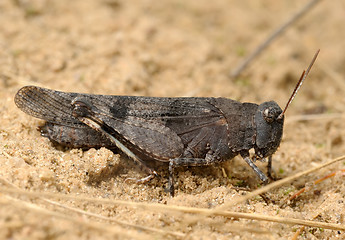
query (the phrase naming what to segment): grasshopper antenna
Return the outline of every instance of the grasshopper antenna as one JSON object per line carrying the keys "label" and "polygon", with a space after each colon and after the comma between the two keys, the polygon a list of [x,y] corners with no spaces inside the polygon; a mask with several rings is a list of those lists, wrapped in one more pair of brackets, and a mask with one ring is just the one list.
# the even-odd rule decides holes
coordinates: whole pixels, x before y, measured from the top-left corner
{"label": "grasshopper antenna", "polygon": [[296,86],[287,103],[283,111],[278,117],[277,119],[282,119],[287,109],[295,97],[297,93],[302,85],[304,81],[308,75],[318,55],[320,51],[320,48],[315,54],[308,68],[302,72],[302,74]]}

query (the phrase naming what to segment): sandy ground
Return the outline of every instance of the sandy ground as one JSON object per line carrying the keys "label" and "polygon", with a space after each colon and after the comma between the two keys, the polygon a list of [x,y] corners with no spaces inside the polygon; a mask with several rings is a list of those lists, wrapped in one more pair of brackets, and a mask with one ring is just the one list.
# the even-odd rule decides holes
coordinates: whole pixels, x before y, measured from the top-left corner
{"label": "sandy ground", "polygon": [[[291,239],[301,226],[237,218],[215,217],[203,218],[199,215],[182,214],[180,210],[168,211],[158,208],[166,206],[181,206],[208,209],[216,208],[260,187],[259,180],[240,158],[212,167],[180,169],[178,176],[175,197],[171,198],[165,190],[167,183],[167,171],[160,170],[160,177],[146,184],[125,183],[127,177],[139,178],[145,176],[129,159],[103,148],[96,150],[68,149],[52,145],[48,139],[41,137],[36,128],[44,122],[22,113],[13,102],[14,95],[23,85],[35,85],[66,91],[106,94],[160,96],[220,96],[243,101],[259,103],[273,99],[283,108],[303,69],[307,67],[315,51],[320,48],[321,52],[309,77],[288,111],[281,146],[274,156],[273,168],[278,178],[284,178],[319,165],[345,153],[344,139],[345,127],[344,118],[335,115],[344,113],[345,69],[345,3],[340,0],[321,2],[268,48],[239,78],[231,79],[228,74],[275,29],[308,1],[241,1],[213,0],[186,1],[178,0],[154,1],[93,0],[57,1],[0,0],[0,7],[0,183],[0,239],[109,239],[117,238],[150,239],[175,238],[200,239]],[[345,217],[345,190],[344,177],[341,173],[345,160],[267,192],[266,199],[258,196],[230,207],[229,211],[302,219],[344,225]],[[307,227],[299,234],[299,239],[345,239],[345,232],[318,227]],[[306,185],[312,189],[284,206],[286,198]],[[311,182],[336,171],[335,176],[313,187]],[[297,121],[299,116],[305,117],[310,114],[319,114],[316,120]],[[138,203],[149,204],[145,208],[122,205]],[[20,189],[24,192],[9,193],[9,189]],[[112,203],[97,202],[96,199],[112,200]],[[132,225],[154,228],[147,230],[139,229]],[[44,195],[52,193],[59,194],[60,198]],[[34,192],[42,195],[28,196],[26,192]],[[260,168],[265,169],[266,163],[258,163]],[[76,210],[85,212],[94,216],[85,215]],[[90,200],[72,198],[76,196]]]}

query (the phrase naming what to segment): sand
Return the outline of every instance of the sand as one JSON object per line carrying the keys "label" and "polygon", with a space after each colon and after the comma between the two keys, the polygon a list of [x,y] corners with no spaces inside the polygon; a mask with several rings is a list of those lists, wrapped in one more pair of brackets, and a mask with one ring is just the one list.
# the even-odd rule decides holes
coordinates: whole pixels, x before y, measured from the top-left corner
{"label": "sand", "polygon": [[[102,94],[179,97],[184,96],[208,96],[225,97],[245,102],[260,103],[274,99],[281,107],[285,105],[302,71],[306,68],[317,49],[321,51],[312,71],[287,113],[283,139],[280,147],[274,155],[273,167],[276,178],[284,178],[320,165],[345,153],[344,139],[345,127],[344,119],[345,61],[344,1],[322,1],[274,42],[236,79],[229,78],[230,73],[247,56],[275,29],[306,3],[298,1],[192,1],[170,0],[163,1],[81,0],[70,1],[24,0],[1,0],[0,5],[0,169],[0,239],[176,239],[292,239],[301,226],[258,220],[214,216],[205,218],[198,214],[181,213],[182,207],[171,211],[161,208],[178,206],[207,209],[217,208],[263,186],[253,172],[239,157],[225,163],[203,168],[180,168],[176,182],[176,195],[173,199],[166,191],[168,172],[163,169],[159,170],[159,177],[145,184],[128,183],[127,178],[140,178],[145,176],[130,159],[104,148],[86,150],[65,148],[53,145],[47,138],[42,138],[36,128],[45,122],[22,113],[14,104],[14,95],[23,85],[35,85],[65,91]],[[343,172],[345,160],[332,165],[271,190],[266,193],[228,207],[227,211],[260,214],[271,217],[293,218],[344,225],[345,207],[344,202],[345,188]],[[308,227],[302,229],[298,239],[345,239],[345,232],[321,227]],[[306,185],[309,190],[290,202],[285,200]],[[334,176],[314,186],[312,182],[334,172]],[[264,170],[267,163],[257,163]],[[96,198],[113,202],[97,202]],[[141,202],[145,207],[132,205]],[[138,229],[139,225],[151,229]],[[37,193],[29,196],[28,192]]]}

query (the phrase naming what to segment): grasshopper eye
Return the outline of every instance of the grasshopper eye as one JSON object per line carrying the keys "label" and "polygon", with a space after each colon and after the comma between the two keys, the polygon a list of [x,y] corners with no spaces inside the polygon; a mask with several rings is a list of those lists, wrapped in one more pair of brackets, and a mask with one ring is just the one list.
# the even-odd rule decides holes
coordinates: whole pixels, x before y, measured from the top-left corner
{"label": "grasshopper eye", "polygon": [[267,123],[269,123],[273,122],[274,119],[273,118],[272,114],[270,113],[270,109],[268,108],[266,108],[263,113],[264,118]]}
{"label": "grasshopper eye", "polygon": [[279,115],[281,112],[282,111],[277,111],[277,109],[275,108],[270,107],[266,108],[263,112],[263,116],[265,120],[267,123],[271,123],[275,120],[276,120]]}

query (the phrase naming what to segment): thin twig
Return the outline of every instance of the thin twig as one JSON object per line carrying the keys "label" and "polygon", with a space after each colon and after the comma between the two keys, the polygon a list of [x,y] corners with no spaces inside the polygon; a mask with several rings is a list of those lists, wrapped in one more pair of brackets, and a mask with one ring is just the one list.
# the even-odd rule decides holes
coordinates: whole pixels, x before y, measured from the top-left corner
{"label": "thin twig", "polygon": [[123,231],[123,228],[118,227],[103,223],[89,222],[83,221],[79,218],[77,218],[42,208],[34,204],[29,203],[24,201],[13,198],[5,195],[6,199],[2,198],[0,201],[1,205],[11,205],[17,209],[29,210],[33,212],[48,216],[62,219],[67,220],[73,223],[89,229],[93,229],[103,233],[106,232],[110,233],[116,236],[120,236],[124,238],[133,238],[133,235],[137,235],[137,237],[146,237],[148,240],[148,236],[147,234],[130,231]]}
{"label": "thin twig", "polygon": [[111,222],[113,222],[124,227],[129,227],[134,228],[138,230],[145,231],[152,233],[158,234],[163,236],[170,235],[175,237],[176,238],[182,238],[186,236],[185,234],[180,232],[174,231],[170,231],[162,229],[144,226],[133,224],[115,219],[116,218],[107,217],[97,214],[91,212],[87,212],[78,208],[68,206],[48,199],[44,199],[44,201],[59,207],[75,212],[92,217],[105,220]]}
{"label": "thin twig", "polygon": [[[146,231],[159,234],[162,235],[170,235],[174,236],[178,238],[185,237],[185,234],[178,232],[169,231],[161,229],[143,226],[133,224],[115,219],[116,218],[105,217],[101,215],[89,212],[76,208],[65,205],[58,202],[54,201],[41,197],[39,197],[39,199],[50,204],[75,212],[81,214],[112,222],[125,227],[131,227],[137,229],[137,230]],[[20,190],[20,188],[19,188],[10,182],[0,176],[0,181],[4,184],[9,186],[14,189]]]}
{"label": "thin twig", "polygon": [[262,194],[270,190],[278,187],[297,179],[301,177],[302,176],[306,175],[321,169],[325,167],[340,161],[345,160],[345,155],[344,155],[337,158],[331,160],[318,166],[312,168],[295,174],[286,178],[277,181],[265,186],[243,196],[234,199],[212,210],[211,209],[212,214],[216,214],[225,210],[238,203],[243,202],[260,194]]}
{"label": "thin twig", "polygon": [[321,0],[311,0],[304,6],[295,14],[280,26],[263,42],[240,64],[235,68],[230,75],[233,79],[234,78],[238,77],[241,73],[253,60],[255,58],[266,48],[270,45],[269,44],[281,34],[290,26],[295,22],[308,11],[320,1]]}
{"label": "thin twig", "polygon": [[[320,217],[321,211],[322,208],[323,210],[323,206],[327,203],[327,199],[316,208],[317,210],[312,219],[310,220],[315,220],[319,215]],[[304,231],[306,226],[301,226],[296,232],[292,238],[291,240],[297,240],[299,235]]]}
{"label": "thin twig", "polygon": [[313,221],[309,221],[300,219],[286,218],[256,214],[241,213],[226,211],[230,206],[247,200],[260,194],[294,180],[302,176],[310,173],[345,159],[345,155],[327,162],[321,165],[275,182],[264,187],[247,194],[248,195],[239,197],[217,208],[213,209],[194,208],[190,207],[163,205],[165,204],[123,201],[119,200],[102,199],[78,196],[67,195],[45,192],[30,192],[23,190],[0,187],[0,192],[7,193],[11,193],[35,197],[48,197],[64,199],[68,199],[76,201],[86,201],[96,203],[115,205],[119,205],[143,209],[144,210],[163,212],[171,212],[175,214],[179,212],[199,214],[198,222],[206,220],[206,217],[214,215],[222,216],[230,218],[242,218],[265,221],[277,222],[287,224],[294,224],[338,230],[345,230],[345,226],[338,224],[326,223]]}
{"label": "thin twig", "polygon": [[[96,202],[100,203],[109,204],[115,204],[127,206],[135,207],[143,209],[150,209],[151,211],[166,212],[173,212],[171,213],[181,212],[189,214],[199,214],[198,220],[201,221],[202,220],[201,216],[209,216],[213,215],[217,216],[221,216],[229,218],[238,218],[249,219],[253,220],[274,222],[286,224],[296,225],[300,225],[314,227],[319,227],[327,229],[340,230],[345,231],[345,226],[340,224],[328,223],[307,220],[274,216],[270,216],[262,214],[249,213],[245,213],[225,211],[218,211],[214,212],[210,209],[190,207],[168,205],[152,203],[133,202],[103,199],[92,198],[77,196],[65,195],[52,193],[42,192],[29,192],[24,190],[20,190],[5,188],[0,188],[0,191],[10,193],[14,193],[28,196],[32,197],[35,196],[35,197],[39,196],[52,197],[66,199],[72,199],[80,201]],[[59,216],[59,217],[63,218],[68,216]],[[7,202],[1,202],[2,204],[9,203]],[[53,213],[49,213],[51,215],[55,215]]]}
{"label": "thin twig", "polygon": [[336,174],[340,172],[345,173],[345,169],[341,169],[341,170],[336,171],[329,174],[325,176],[314,181],[312,185],[308,187],[305,187],[301,189],[295,193],[291,196],[286,199],[281,206],[281,207],[288,203],[288,201],[291,201],[299,196],[303,193],[310,190],[313,187],[317,184],[318,184],[330,178],[335,176]]}

